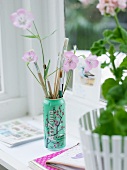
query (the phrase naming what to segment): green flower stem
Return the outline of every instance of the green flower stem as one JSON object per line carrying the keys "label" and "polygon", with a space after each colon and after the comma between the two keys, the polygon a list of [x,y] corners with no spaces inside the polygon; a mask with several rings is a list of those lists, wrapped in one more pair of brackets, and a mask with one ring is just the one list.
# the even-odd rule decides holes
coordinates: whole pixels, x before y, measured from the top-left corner
{"label": "green flower stem", "polygon": [[72,77],[72,73],[73,72],[69,71],[66,82],[63,93],[64,94],[67,88],[70,81],[71,75]]}
{"label": "green flower stem", "polygon": [[39,39],[33,32],[28,29],[26,30],[29,32],[38,39]]}
{"label": "green flower stem", "polygon": [[42,43],[42,41],[40,37],[40,35],[38,31],[34,21],[33,22],[34,26],[37,33],[39,37],[40,38],[38,38],[40,42],[41,48],[42,53],[43,65],[45,65],[44,54]]}
{"label": "green flower stem", "polygon": [[[46,66],[45,63],[44,54],[42,42],[40,35],[36,26],[35,22],[33,21],[34,26],[39,38],[38,38],[41,46],[42,58],[43,62],[43,66],[44,72],[46,68],[44,67]],[[47,91],[47,85],[46,80],[44,80],[46,89],[46,93]]]}
{"label": "green flower stem", "polygon": [[38,79],[30,68],[29,65],[29,63],[27,63],[27,66],[29,70],[35,78],[40,85],[41,85],[40,81]]}
{"label": "green flower stem", "polygon": [[78,58],[82,56],[84,59],[86,58],[85,55],[80,55],[76,57],[78,57]]}
{"label": "green flower stem", "polygon": [[114,75],[117,80],[116,70],[115,63],[115,61],[114,63],[115,59],[115,56],[113,54],[111,57],[111,61],[114,72]]}
{"label": "green flower stem", "polygon": [[114,17],[117,27],[120,27],[120,24],[118,20],[117,13]]}
{"label": "green flower stem", "polygon": [[53,74],[58,70],[61,68],[62,67],[58,68],[54,71],[48,75],[47,74],[47,78]]}

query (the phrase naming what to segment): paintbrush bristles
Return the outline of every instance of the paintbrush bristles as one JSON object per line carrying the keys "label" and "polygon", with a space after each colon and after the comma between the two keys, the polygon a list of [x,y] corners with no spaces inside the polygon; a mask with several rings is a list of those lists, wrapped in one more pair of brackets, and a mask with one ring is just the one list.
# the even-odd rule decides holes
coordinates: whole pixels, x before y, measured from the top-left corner
{"label": "paintbrush bristles", "polygon": [[62,70],[60,70],[60,75],[59,75],[61,79],[62,77]]}

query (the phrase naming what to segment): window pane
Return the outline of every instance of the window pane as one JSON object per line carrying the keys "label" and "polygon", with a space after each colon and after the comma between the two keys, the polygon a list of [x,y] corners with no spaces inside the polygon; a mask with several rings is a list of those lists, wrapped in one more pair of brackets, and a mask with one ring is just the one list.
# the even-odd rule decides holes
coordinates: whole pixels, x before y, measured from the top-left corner
{"label": "window pane", "polygon": [[[90,50],[90,48],[94,42],[103,37],[103,31],[106,29],[111,29],[115,28],[116,24],[113,18],[114,17],[106,17],[102,16],[98,9],[96,7],[99,1],[97,0],[89,0],[89,2],[93,2],[91,4],[87,5],[85,5],[78,0],[65,0],[65,29],[66,37],[70,38],[69,39],[69,49],[73,49],[73,45],[77,45],[79,51],[80,50]],[[120,12],[118,15],[119,20],[121,25],[126,29],[127,27],[127,20],[126,13],[124,12]],[[104,81],[104,80],[108,78],[113,76],[111,72],[110,71],[109,67],[104,68],[102,71],[101,78],[102,76],[101,85]],[[120,63],[120,61],[121,57],[120,56],[118,63]],[[116,48],[117,50],[117,45]]]}
{"label": "window pane", "polygon": [[70,41],[70,48],[72,48],[75,44],[77,45],[79,50],[88,50],[92,44],[93,42],[101,37],[101,34],[100,34],[104,28],[106,24],[104,24],[105,22],[105,20],[103,20],[99,12],[96,8],[96,4],[95,3],[88,6],[83,5],[79,0],[65,0],[65,16],[66,20],[65,25],[66,36],[69,37]]}
{"label": "window pane", "polygon": [[[101,15],[99,11],[96,7],[99,1],[97,0],[89,0],[89,2],[94,2],[88,5],[84,5],[78,0],[65,0],[65,28],[66,36],[69,37],[70,41],[70,50],[75,44],[77,45],[79,50],[89,50],[93,42],[101,38],[103,30],[108,29],[113,29],[115,26],[116,25],[114,19],[111,17],[105,17]],[[125,28],[126,28],[127,24],[126,25],[127,21],[126,13],[120,12],[118,16],[120,20],[121,25]]]}

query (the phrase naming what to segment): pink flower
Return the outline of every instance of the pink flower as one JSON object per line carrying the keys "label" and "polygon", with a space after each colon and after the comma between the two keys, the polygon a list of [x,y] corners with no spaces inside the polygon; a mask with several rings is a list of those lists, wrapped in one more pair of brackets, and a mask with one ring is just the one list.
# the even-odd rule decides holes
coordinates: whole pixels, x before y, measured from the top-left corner
{"label": "pink flower", "polygon": [[99,0],[99,5],[98,3],[97,7],[100,11],[102,15],[107,14],[109,14],[113,16],[115,15],[115,10],[118,8],[122,10],[126,8],[126,4],[127,0]]}
{"label": "pink flower", "polygon": [[107,14],[109,14],[113,16],[114,14],[115,16],[115,10],[117,6],[116,7],[116,2],[113,2],[113,0],[99,0],[99,5],[98,3],[97,7],[100,11],[102,15]]}
{"label": "pink flower", "polygon": [[98,66],[99,62],[97,59],[97,56],[90,54],[85,60],[85,66],[84,71],[87,72],[91,70],[92,68],[96,68]]}
{"label": "pink flower", "polygon": [[21,28],[25,30],[25,29],[29,29],[31,26],[34,19],[34,18],[31,12],[29,12],[24,9],[18,9],[17,12],[13,13],[12,12],[11,19],[12,21],[14,26]]}
{"label": "pink flower", "polygon": [[[127,0],[118,0],[117,4],[118,4],[118,8],[123,9],[125,9],[127,7],[126,2],[127,4]],[[117,0],[116,0],[116,1],[117,1]]]}
{"label": "pink flower", "polygon": [[37,62],[38,58],[34,51],[32,50],[30,51],[25,53],[23,57],[22,58],[24,61],[29,63],[32,62],[32,63]]}
{"label": "pink flower", "polygon": [[70,70],[74,70],[76,67],[79,60],[78,59],[78,58],[73,52],[69,51],[64,53],[65,59],[63,67],[63,69],[66,73],[67,72]]}

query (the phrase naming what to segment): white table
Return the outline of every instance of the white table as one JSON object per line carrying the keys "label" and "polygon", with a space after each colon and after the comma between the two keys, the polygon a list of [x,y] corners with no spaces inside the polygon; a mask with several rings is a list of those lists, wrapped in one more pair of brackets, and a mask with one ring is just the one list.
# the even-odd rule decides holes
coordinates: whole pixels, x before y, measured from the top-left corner
{"label": "white table", "polygon": [[[10,148],[6,146],[2,143],[0,141],[0,164],[6,168],[10,170],[26,170],[31,169],[28,167],[28,163],[29,161],[47,154],[51,153],[51,151],[50,151],[44,147],[44,143],[43,139],[39,139],[41,140],[38,140],[21,145],[11,148]],[[67,134],[67,143],[66,147],[69,147],[74,145],[79,142],[79,139],[71,135]],[[32,119],[31,117],[25,117],[24,120],[27,120]],[[39,120],[40,118],[40,116],[39,116],[35,118]],[[39,121],[37,122],[41,124],[41,122]],[[35,121],[37,121],[36,119]]]}
{"label": "white table", "polygon": [[[10,170],[30,170],[29,166],[28,168],[28,163],[29,161],[47,154],[51,153],[51,151],[47,150],[44,146],[44,142],[42,138],[41,140],[39,140],[22,145],[13,148],[9,148],[0,143],[0,164],[6,168]],[[96,107],[97,107],[97,106],[93,105],[90,103],[85,101],[85,103],[83,102],[78,102],[76,98],[76,101],[75,99],[66,99],[66,118],[67,136],[67,143],[66,147],[69,147],[75,145],[80,140],[78,130],[78,121],[79,117],[87,111]],[[40,117],[36,117],[35,120],[36,121],[41,124]],[[102,108],[103,104],[102,103],[98,105],[99,108],[101,106]],[[26,117],[22,119],[31,119],[31,117]],[[80,111],[79,109],[80,107]]]}
{"label": "white table", "polygon": [[[44,147],[44,143],[43,140],[37,140],[39,141],[32,142],[22,145],[18,146],[14,148],[8,148],[0,144],[0,146],[2,150],[0,150],[0,164],[6,168],[10,170],[27,170],[31,168],[28,168],[28,163],[29,161],[47,154],[51,153],[52,152],[48,150]],[[67,147],[73,146],[75,144],[79,142],[79,140],[77,139],[72,138],[68,136],[67,141]]]}

